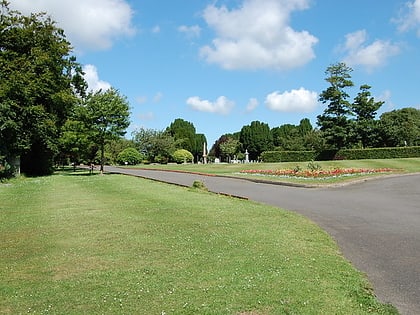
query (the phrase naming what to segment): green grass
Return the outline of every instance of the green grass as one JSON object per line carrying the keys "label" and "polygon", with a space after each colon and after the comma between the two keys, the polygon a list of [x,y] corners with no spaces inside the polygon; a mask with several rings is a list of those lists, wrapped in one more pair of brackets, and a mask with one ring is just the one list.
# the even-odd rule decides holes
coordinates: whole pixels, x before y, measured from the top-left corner
{"label": "green grass", "polygon": [[[150,165],[141,165],[135,166],[140,168],[155,169],[172,170],[203,173],[217,175],[251,178],[256,178],[255,175],[238,174],[241,170],[254,169],[268,169],[272,170],[279,169],[293,169],[298,166],[302,169],[307,169],[309,162],[284,162],[282,163],[266,163],[232,164],[227,164],[223,163],[219,164],[176,164],[160,165],[156,164]],[[411,173],[420,172],[420,158],[404,158],[406,159],[356,160],[318,161],[312,163],[319,165],[324,169],[343,168],[389,168],[397,170],[400,173]],[[370,174],[357,176],[328,179],[307,179],[263,177],[256,177],[259,179],[264,179],[272,181],[276,181],[311,184],[325,184],[346,182],[356,179],[381,176],[381,174]]]}
{"label": "green grass", "polygon": [[62,173],[49,177],[14,180],[0,186],[0,314],[245,314],[396,314],[394,307],[380,304],[374,297],[366,278],[352,267],[341,255],[336,245],[328,235],[304,217],[277,208],[188,188],[184,188],[121,175],[89,176],[80,171],[75,173]]}

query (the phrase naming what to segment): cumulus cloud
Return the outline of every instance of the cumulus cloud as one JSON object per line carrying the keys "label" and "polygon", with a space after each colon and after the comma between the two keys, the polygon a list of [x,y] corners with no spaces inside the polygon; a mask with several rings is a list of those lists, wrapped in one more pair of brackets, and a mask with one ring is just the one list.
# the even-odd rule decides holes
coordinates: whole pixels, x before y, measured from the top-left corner
{"label": "cumulus cloud", "polygon": [[137,115],[137,117],[140,119],[138,120],[145,121],[151,121],[155,119],[155,114],[152,112],[148,112],[146,113],[142,113]]}
{"label": "cumulus cloud", "polygon": [[251,98],[248,103],[246,107],[246,110],[247,112],[251,112],[258,107],[259,103],[257,99],[255,98]]}
{"label": "cumulus cloud", "polygon": [[152,28],[152,32],[153,34],[157,34],[161,32],[160,26],[158,25],[157,25]]}
{"label": "cumulus cloud", "polygon": [[313,47],[319,40],[306,31],[296,31],[290,25],[290,16],[293,11],[308,9],[310,0],[245,0],[239,8],[230,10],[226,6],[218,7],[210,4],[205,10],[203,16],[207,24],[217,33],[211,44],[201,48],[200,54],[207,62],[217,64],[226,69],[267,69],[285,70],[301,66],[307,63],[315,57]]}
{"label": "cumulus cloud", "polygon": [[178,27],[178,31],[185,34],[188,38],[197,38],[199,37],[201,32],[201,28],[197,25],[189,26],[181,25],[183,26]]}
{"label": "cumulus cloud", "polygon": [[420,0],[416,0],[414,1],[406,2],[404,10],[401,13],[400,17],[399,18],[394,20],[398,25],[399,30],[404,32],[409,30],[412,29],[417,29],[417,34],[420,38]]}
{"label": "cumulus cloud", "polygon": [[91,91],[95,92],[100,90],[105,91],[111,88],[111,84],[105,81],[100,80],[99,77],[97,69],[94,65],[88,64],[83,67],[84,77],[88,85],[88,90]]}
{"label": "cumulus cloud", "polygon": [[157,103],[161,101],[163,97],[163,93],[162,92],[158,92],[154,95],[153,100],[154,101],[152,102]]}
{"label": "cumulus cloud", "polygon": [[300,112],[308,113],[313,111],[317,107],[318,94],[315,92],[307,90],[302,87],[299,90],[294,89],[290,91],[285,91],[281,95],[279,91],[276,91],[268,95],[267,95],[265,103],[268,108],[275,111],[284,112]]}
{"label": "cumulus cloud", "polygon": [[401,51],[399,46],[388,41],[380,40],[376,40],[370,44],[366,44],[367,40],[367,32],[364,30],[360,30],[346,35],[346,41],[342,49],[347,54],[343,61],[351,66],[360,65],[365,67],[368,71],[372,71],[373,69],[384,65],[389,58],[396,55]]}
{"label": "cumulus cloud", "polygon": [[225,115],[229,113],[233,107],[234,107],[235,103],[224,96],[220,96],[215,102],[212,102],[207,100],[203,100],[196,96],[187,99],[186,103],[193,109],[199,111],[220,114]]}
{"label": "cumulus cloud", "polygon": [[64,30],[70,42],[79,50],[103,50],[111,47],[114,40],[122,36],[130,36],[134,34],[135,30],[131,24],[132,17],[134,13],[129,4],[124,0],[30,0],[13,0],[10,6],[26,14],[33,12],[47,12],[58,24],[58,26]]}

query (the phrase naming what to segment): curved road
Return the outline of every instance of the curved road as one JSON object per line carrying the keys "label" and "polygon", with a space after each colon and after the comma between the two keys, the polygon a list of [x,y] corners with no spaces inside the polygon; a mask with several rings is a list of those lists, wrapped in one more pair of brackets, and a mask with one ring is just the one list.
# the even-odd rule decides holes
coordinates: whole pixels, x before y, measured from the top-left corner
{"label": "curved road", "polygon": [[416,174],[396,177],[386,177],[336,188],[303,188],[253,182],[246,180],[175,172],[107,167],[105,171],[132,175],[190,187],[195,180],[201,180],[210,191],[239,196],[297,212],[311,219],[324,229],[336,240],[344,255],[358,269],[367,274],[375,289],[375,293],[381,301],[390,303],[397,307],[401,314],[420,314],[420,174]]}

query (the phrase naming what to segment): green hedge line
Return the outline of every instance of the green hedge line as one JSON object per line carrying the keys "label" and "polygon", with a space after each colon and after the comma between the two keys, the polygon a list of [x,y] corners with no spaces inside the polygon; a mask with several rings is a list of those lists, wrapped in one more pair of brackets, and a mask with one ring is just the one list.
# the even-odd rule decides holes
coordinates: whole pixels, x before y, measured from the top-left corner
{"label": "green hedge line", "polygon": [[403,158],[420,157],[420,146],[414,147],[403,147],[383,148],[361,149],[326,150],[321,152],[311,151],[267,151],[262,153],[261,158],[263,162],[301,162],[315,160],[315,161],[332,160],[348,160],[371,159],[382,159]]}

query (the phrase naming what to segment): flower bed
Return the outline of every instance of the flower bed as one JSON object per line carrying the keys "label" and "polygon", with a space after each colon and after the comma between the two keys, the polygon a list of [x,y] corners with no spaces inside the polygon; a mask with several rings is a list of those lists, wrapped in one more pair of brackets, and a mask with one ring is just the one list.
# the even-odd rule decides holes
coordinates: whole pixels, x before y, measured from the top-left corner
{"label": "flower bed", "polygon": [[395,169],[385,168],[372,169],[354,168],[336,168],[327,170],[319,169],[314,170],[312,169],[305,170],[297,169],[289,169],[267,170],[244,170],[240,171],[241,174],[245,174],[267,176],[285,177],[302,178],[330,178],[346,176],[351,176],[372,174],[383,173],[388,173],[396,171]]}

